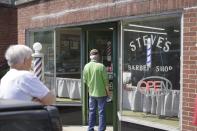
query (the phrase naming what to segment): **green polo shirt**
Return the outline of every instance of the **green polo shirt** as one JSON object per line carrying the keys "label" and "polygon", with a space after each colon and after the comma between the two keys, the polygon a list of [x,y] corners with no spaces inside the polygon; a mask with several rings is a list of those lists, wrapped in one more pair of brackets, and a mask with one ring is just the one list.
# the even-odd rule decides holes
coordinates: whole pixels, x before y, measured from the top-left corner
{"label": "green polo shirt", "polygon": [[90,96],[99,97],[105,96],[107,95],[106,92],[106,87],[108,87],[109,82],[107,73],[106,68],[104,65],[95,61],[90,61],[89,63],[85,65],[83,73],[83,79],[84,83],[86,83],[88,87],[89,94]]}

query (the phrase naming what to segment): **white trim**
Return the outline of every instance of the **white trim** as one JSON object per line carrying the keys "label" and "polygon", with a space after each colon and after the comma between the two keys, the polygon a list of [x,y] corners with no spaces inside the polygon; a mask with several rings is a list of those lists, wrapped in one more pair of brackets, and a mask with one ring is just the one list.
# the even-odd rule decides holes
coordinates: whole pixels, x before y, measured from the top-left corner
{"label": "white trim", "polygon": [[182,13],[181,22],[181,28],[180,26],[181,30],[181,36],[180,49],[181,47],[180,51],[181,55],[180,53],[180,103],[179,103],[180,105],[179,116],[180,114],[179,119],[180,117],[179,122],[180,126],[179,124],[180,130],[182,130],[182,119],[183,121],[182,115],[182,111],[183,97],[183,50],[184,50],[183,46],[184,42],[183,43],[184,38],[183,40],[184,34],[183,35],[184,31],[183,33],[184,25],[184,16]]}
{"label": "white trim", "polygon": [[120,101],[120,109],[122,112],[122,94],[123,96],[122,88],[123,90],[122,85],[122,81],[123,75],[122,77],[123,73],[123,69],[122,71],[123,67],[123,59],[124,61],[123,54],[123,48],[124,50],[123,45],[123,27],[122,23],[124,22],[121,21],[120,25],[121,23],[120,32],[120,58],[119,56],[120,60],[120,84],[119,82],[120,86],[120,94],[121,92]]}
{"label": "white trim", "polygon": [[[118,81],[121,82],[117,84],[120,85],[119,88],[120,86],[119,91],[120,91],[119,100],[120,102],[118,106],[119,106],[119,108],[120,112],[122,112],[123,98],[122,97],[123,93],[122,88],[123,90],[122,85],[123,82],[122,81],[123,73],[123,69],[122,71],[123,67],[123,21],[120,21],[120,58],[119,56],[120,60],[118,60],[118,64],[120,64],[119,71],[120,71],[119,74],[120,72],[119,76],[120,80]],[[122,129],[121,124],[119,126],[119,130],[118,131]],[[121,117],[120,113],[119,113],[117,114],[119,115],[118,118]]]}
{"label": "white trim", "polygon": [[54,80],[53,87],[55,88],[51,89],[55,94],[57,94],[56,89],[57,89],[56,86],[56,44],[57,44],[56,40],[57,36],[56,35],[57,31],[55,30],[53,30],[53,34],[54,40],[53,38],[54,42],[53,40],[54,45],[53,43],[53,48],[54,52],[53,50],[54,55],[54,59],[53,63],[54,67],[54,73],[53,71],[54,75],[53,76]]}

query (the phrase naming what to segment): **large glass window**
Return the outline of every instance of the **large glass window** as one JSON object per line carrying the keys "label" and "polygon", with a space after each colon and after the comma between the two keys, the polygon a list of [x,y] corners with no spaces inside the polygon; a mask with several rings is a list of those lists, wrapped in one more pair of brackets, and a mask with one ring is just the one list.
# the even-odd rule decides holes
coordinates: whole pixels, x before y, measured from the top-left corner
{"label": "large glass window", "polygon": [[[80,29],[66,29],[62,28],[57,30],[49,31],[40,31],[30,32],[29,43],[30,43],[30,47],[33,48],[33,44],[36,42],[40,42],[42,45],[42,49],[41,53],[45,54],[44,55],[44,82],[47,87],[56,93],[57,98],[57,102],[63,103],[67,102],[72,103],[80,103],[81,99],[81,81],[80,76],[81,78],[80,53],[80,37],[81,33]],[[54,35],[54,31],[55,33],[56,35]]]}
{"label": "large glass window", "polygon": [[54,91],[55,93],[55,74],[54,70],[55,69],[54,58],[54,31],[41,31],[37,32],[30,32],[30,43],[29,43],[31,48],[33,49],[33,44],[36,42],[40,42],[42,44],[42,48],[41,52],[44,56],[44,82],[48,88]]}
{"label": "large glass window", "polygon": [[81,65],[80,59],[81,55],[80,48],[80,40],[81,30],[76,28],[77,29],[71,28],[73,29],[63,28],[58,30],[57,31],[56,53],[56,81],[57,101],[59,102],[80,103],[81,101],[81,68],[80,63]]}
{"label": "large glass window", "polygon": [[152,18],[144,19],[137,21],[128,21],[124,22],[122,30],[123,34],[123,63],[122,104],[122,115],[132,118],[143,120],[160,124],[166,124],[170,127],[177,128],[179,119],[180,81],[180,18],[176,17],[167,17],[165,18]]}
{"label": "large glass window", "polygon": [[57,61],[56,59],[57,71],[57,77],[72,78],[74,78],[79,79],[80,77],[80,39],[80,30],[76,29],[71,29],[73,30],[64,29],[66,30],[61,30],[57,31],[58,37],[57,43],[56,46],[56,55]]}

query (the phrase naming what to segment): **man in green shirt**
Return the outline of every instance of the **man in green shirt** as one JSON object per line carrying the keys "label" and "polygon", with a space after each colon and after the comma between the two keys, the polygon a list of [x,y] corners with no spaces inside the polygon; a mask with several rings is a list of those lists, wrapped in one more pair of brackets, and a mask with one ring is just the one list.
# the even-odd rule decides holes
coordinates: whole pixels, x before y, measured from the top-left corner
{"label": "man in green shirt", "polygon": [[91,61],[85,65],[83,73],[83,79],[85,84],[87,85],[89,94],[89,124],[88,131],[94,131],[94,127],[96,123],[96,110],[98,105],[99,120],[99,124],[98,131],[105,131],[106,127],[106,120],[105,109],[106,105],[107,97],[109,93],[109,87],[108,89],[109,82],[107,73],[106,68],[103,64],[99,63],[100,56],[98,50],[96,49],[92,49],[90,52],[90,59]]}

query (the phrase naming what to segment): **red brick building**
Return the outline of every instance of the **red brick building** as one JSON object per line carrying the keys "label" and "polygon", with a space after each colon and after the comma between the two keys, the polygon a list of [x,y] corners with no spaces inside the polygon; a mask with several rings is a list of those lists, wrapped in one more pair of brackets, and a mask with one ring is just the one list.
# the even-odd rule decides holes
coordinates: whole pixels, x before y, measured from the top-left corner
{"label": "red brick building", "polygon": [[[103,54],[102,61],[107,67],[109,74],[113,96],[113,101],[109,103],[107,111],[108,115],[108,122],[114,125],[114,130],[161,130],[170,130],[193,131],[197,129],[192,123],[194,105],[194,101],[197,91],[197,7],[197,0],[33,0],[29,2],[17,4],[15,8],[0,7],[0,31],[6,33],[1,33],[0,37],[1,45],[1,56],[7,46],[17,41],[20,44],[26,44],[32,47],[34,42],[41,42],[43,45],[43,53],[45,54],[46,82],[52,88],[57,88],[57,97],[67,97],[60,90],[65,89],[57,85],[51,86],[62,80],[69,80],[66,78],[82,80],[81,74],[84,64],[88,62],[88,51],[92,48],[98,48]],[[82,123],[87,124],[87,108],[88,104],[86,90],[83,88],[80,95],[82,108]],[[158,87],[161,95],[153,95],[147,94],[147,90],[153,93],[158,93]],[[107,45],[111,45],[111,53],[106,53]],[[141,94],[138,98],[137,93],[138,88]],[[151,49],[148,51],[149,43]],[[85,87],[82,83],[80,87]],[[153,87],[153,91],[148,89]],[[55,80],[50,77],[54,76]],[[11,15],[4,15],[8,13]]]}
{"label": "red brick building", "polygon": [[16,44],[17,42],[17,11],[15,7],[6,5],[4,4],[0,4],[0,33],[1,31],[0,36],[0,61],[1,63],[5,63],[4,56],[5,51],[10,44]]}

